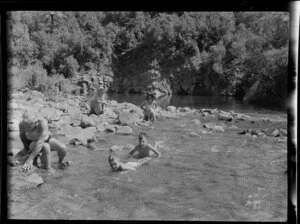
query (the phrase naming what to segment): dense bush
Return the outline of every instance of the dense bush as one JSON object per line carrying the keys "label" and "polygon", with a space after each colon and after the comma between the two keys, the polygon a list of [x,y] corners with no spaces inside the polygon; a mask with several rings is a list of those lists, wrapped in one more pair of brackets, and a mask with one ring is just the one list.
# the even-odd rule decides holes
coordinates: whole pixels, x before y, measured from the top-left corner
{"label": "dense bush", "polygon": [[261,101],[267,99],[275,102],[283,99],[286,95],[288,30],[288,14],[279,12],[166,12],[38,12],[25,12],[17,11],[9,13],[9,67],[13,76],[15,88],[27,87],[44,91],[50,91],[51,78],[61,77],[64,83],[90,73],[113,78],[111,89],[125,91],[129,88],[136,92],[142,92],[155,82],[166,80],[171,85],[172,93],[193,94],[228,95],[243,97],[258,79],[263,87],[261,91],[253,95],[252,101]]}

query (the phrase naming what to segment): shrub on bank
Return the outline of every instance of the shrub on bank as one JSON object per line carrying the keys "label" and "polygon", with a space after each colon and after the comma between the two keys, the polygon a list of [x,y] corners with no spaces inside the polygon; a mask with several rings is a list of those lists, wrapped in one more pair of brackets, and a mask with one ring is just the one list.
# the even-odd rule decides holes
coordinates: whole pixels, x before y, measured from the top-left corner
{"label": "shrub on bank", "polygon": [[65,94],[70,94],[76,86],[72,84],[70,79],[64,78],[64,76],[60,74],[56,74],[52,76],[48,76],[46,70],[42,66],[38,64],[34,64],[29,66],[25,68],[13,67],[9,70],[9,79],[8,86],[10,91],[18,91],[26,89],[35,90],[42,92],[45,96],[51,100],[55,100],[61,97]]}

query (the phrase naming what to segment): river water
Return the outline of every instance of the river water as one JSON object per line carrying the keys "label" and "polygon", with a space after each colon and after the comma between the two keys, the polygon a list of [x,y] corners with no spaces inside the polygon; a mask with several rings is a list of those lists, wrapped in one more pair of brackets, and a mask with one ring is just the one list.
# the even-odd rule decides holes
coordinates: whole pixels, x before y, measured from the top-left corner
{"label": "river water", "polygon": [[[70,146],[64,137],[56,137],[67,144],[68,148],[67,159],[73,161],[73,165],[65,170],[57,170],[57,155],[52,153],[53,165],[56,171],[54,174],[47,174],[40,170],[36,171],[44,178],[44,184],[35,189],[25,189],[14,193],[10,191],[9,212],[9,218],[36,219],[118,220],[173,220],[236,221],[285,221],[287,216],[287,177],[285,173],[287,166],[286,161],[287,147],[285,142],[276,142],[270,137],[253,139],[233,132],[202,134],[203,128],[192,123],[194,118],[204,122],[197,114],[177,119],[160,119],[152,126],[144,126],[134,127],[134,135],[120,135],[109,133],[98,133],[98,140],[96,150],[91,150],[81,146]],[[113,145],[137,145],[137,134],[142,131],[146,132],[150,143],[154,145],[154,141],[161,141],[163,146],[160,150],[162,154],[161,158],[152,160],[133,171],[117,173],[111,171],[107,160],[108,154],[107,150]],[[274,125],[278,128],[286,128],[286,123],[267,123],[263,128]],[[124,150],[119,153],[120,158],[129,152]],[[198,133],[202,137],[195,137],[191,132]],[[227,109],[219,104],[214,108]],[[235,104],[236,108],[242,108],[240,104]],[[131,102],[142,100],[132,98]],[[237,126],[243,125],[237,122]]]}
{"label": "river water", "polygon": [[[157,100],[158,104],[163,108],[165,108],[170,105],[177,107],[187,107],[199,109],[200,108],[207,108],[212,109],[217,108],[221,110],[230,111],[232,110],[236,112],[249,113],[257,112],[276,113],[286,113],[286,105],[280,105],[256,106],[243,102],[242,100],[238,100],[232,97],[212,96],[202,96],[180,95],[174,95],[170,96],[163,97]],[[134,103],[132,104],[140,105],[143,100],[145,100],[145,96],[140,94],[108,94],[107,98],[111,100],[115,100],[120,103],[125,102]]]}

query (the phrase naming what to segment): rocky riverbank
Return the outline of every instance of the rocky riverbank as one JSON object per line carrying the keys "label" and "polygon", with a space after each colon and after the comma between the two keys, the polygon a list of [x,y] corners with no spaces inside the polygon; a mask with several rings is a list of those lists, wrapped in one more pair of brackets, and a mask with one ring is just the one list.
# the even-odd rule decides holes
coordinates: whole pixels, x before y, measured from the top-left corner
{"label": "rocky riverbank", "polygon": [[[89,150],[95,151],[100,150],[107,150],[111,147],[118,150],[127,150],[133,147],[133,145],[110,145],[104,144],[107,138],[113,135],[136,136],[138,132],[147,128],[154,130],[156,124],[152,125],[142,120],[143,116],[142,110],[136,105],[129,103],[119,103],[115,101],[108,101],[106,108],[105,113],[99,116],[93,115],[88,116],[89,109],[89,103],[84,97],[71,95],[60,101],[55,102],[47,100],[42,93],[35,91],[30,92],[17,92],[11,95],[8,104],[8,154],[11,159],[22,148],[22,144],[19,135],[18,125],[22,118],[23,113],[27,110],[35,113],[39,116],[45,117],[48,121],[50,130],[56,138],[62,141],[67,145],[69,153],[72,153],[72,148],[78,145]],[[271,142],[271,144],[282,144],[287,142],[287,118],[275,115],[245,114],[228,111],[223,111],[216,109],[194,109],[187,107],[180,107],[168,106],[166,110],[158,109],[157,114],[157,122],[168,120],[175,123],[179,120],[189,116],[192,118],[190,123],[182,125],[182,130],[184,131],[186,126],[192,127],[193,131],[183,132],[184,137],[192,140],[201,139],[208,135],[216,136],[221,140],[239,138],[243,137],[248,138],[252,141],[262,141]],[[17,167],[9,167],[10,187],[10,195],[19,191],[25,188],[34,188],[43,184],[43,174],[41,170],[35,168],[30,173],[26,174],[19,172]],[[212,153],[220,151],[220,146],[216,145],[211,148]]]}

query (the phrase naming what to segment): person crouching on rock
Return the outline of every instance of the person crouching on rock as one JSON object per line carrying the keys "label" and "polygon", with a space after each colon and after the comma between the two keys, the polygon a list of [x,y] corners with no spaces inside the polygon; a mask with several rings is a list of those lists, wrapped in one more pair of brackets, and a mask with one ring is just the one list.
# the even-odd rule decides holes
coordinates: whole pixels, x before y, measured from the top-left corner
{"label": "person crouching on rock", "polygon": [[156,117],[154,113],[154,111],[157,107],[157,104],[154,99],[156,99],[155,98],[154,94],[149,93],[148,95],[147,93],[146,100],[140,105],[141,109],[143,109],[144,113],[144,120],[147,121],[155,122],[156,121]]}
{"label": "person crouching on rock", "polygon": [[[134,149],[129,152],[129,155],[139,159],[148,157],[150,156],[150,152],[154,152],[157,156],[157,158],[160,157],[161,153],[157,150],[157,145],[158,145],[157,141],[154,147],[152,147],[147,141],[147,137],[146,133],[142,132],[141,132],[138,137],[139,143]],[[135,157],[134,154],[135,152],[139,152],[138,153]]]}
{"label": "person crouching on rock", "polygon": [[97,92],[90,102],[90,111],[89,115],[94,114],[98,116],[99,115],[103,114],[105,110],[105,107],[106,103],[104,102],[105,94],[105,89],[101,88],[100,87],[97,91]]}
{"label": "person crouching on rock", "polygon": [[19,125],[20,135],[21,140],[24,146],[24,150],[22,154],[28,156],[22,168],[23,171],[28,171],[32,169],[32,165],[38,166],[37,163],[37,159],[41,152],[41,161],[43,168],[50,172],[54,172],[51,166],[51,160],[50,151],[57,151],[59,159],[58,164],[59,162],[59,168],[62,168],[70,164],[68,162],[64,163],[63,161],[67,153],[65,145],[59,141],[51,137],[51,133],[48,129],[48,124],[47,120],[42,118],[38,119],[30,118],[26,113]]}

